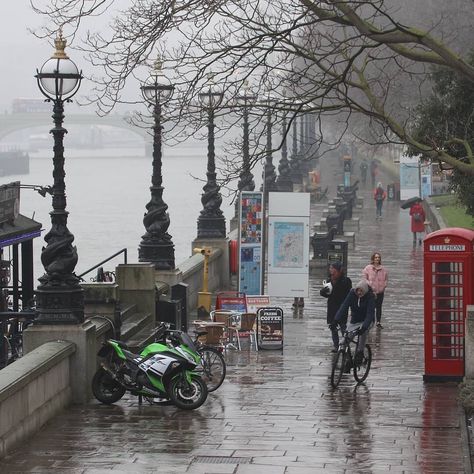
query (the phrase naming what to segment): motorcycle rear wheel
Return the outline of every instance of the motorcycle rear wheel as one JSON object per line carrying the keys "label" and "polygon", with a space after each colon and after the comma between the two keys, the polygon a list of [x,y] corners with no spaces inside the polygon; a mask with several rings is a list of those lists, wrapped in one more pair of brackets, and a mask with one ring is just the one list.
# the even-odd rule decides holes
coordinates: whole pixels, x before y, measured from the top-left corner
{"label": "motorcycle rear wheel", "polygon": [[199,377],[193,377],[190,384],[187,382],[184,376],[178,376],[171,380],[168,386],[168,393],[172,402],[177,407],[184,410],[193,410],[198,408],[207,400],[208,391],[206,383]]}
{"label": "motorcycle rear wheel", "polygon": [[92,381],[92,391],[95,398],[102,403],[107,404],[112,404],[118,401],[124,396],[126,389],[105,370],[101,367],[95,374]]}

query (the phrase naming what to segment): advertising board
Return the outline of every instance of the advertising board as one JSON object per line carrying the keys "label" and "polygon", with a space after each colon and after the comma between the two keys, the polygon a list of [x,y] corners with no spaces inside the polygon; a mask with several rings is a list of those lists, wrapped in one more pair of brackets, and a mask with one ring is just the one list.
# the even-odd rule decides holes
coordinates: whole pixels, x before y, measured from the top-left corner
{"label": "advertising board", "polygon": [[257,344],[260,349],[283,349],[283,310],[278,307],[265,307],[263,308],[259,308],[257,312]]}

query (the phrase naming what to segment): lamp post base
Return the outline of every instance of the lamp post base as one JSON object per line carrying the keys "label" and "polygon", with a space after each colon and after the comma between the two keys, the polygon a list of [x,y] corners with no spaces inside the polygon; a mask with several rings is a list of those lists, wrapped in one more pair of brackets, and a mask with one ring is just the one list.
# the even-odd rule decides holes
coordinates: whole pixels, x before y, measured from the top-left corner
{"label": "lamp post base", "polygon": [[152,240],[148,241],[142,241],[139,246],[138,252],[139,258],[139,262],[145,262],[154,264],[155,268],[161,270],[171,270],[175,268],[174,247],[173,242],[164,242],[162,241],[156,242]]}
{"label": "lamp post base", "polygon": [[198,233],[197,238],[201,239],[226,238],[226,224],[224,216],[204,216],[200,215],[198,219],[198,225],[197,223]]}
{"label": "lamp post base", "polygon": [[70,287],[71,286],[51,286],[39,285],[36,291],[36,300],[37,304],[36,311],[35,324],[80,324],[84,322],[84,291],[79,285]]}

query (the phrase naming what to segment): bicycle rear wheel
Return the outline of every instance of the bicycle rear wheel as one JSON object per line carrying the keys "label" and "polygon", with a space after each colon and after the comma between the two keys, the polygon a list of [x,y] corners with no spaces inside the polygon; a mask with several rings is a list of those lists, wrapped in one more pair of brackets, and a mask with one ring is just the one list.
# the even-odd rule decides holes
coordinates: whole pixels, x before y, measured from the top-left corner
{"label": "bicycle rear wheel", "polygon": [[367,377],[369,373],[371,365],[372,358],[372,354],[370,346],[367,343],[364,348],[362,360],[360,364],[354,364],[353,373],[355,380],[359,383],[363,382]]}
{"label": "bicycle rear wheel", "polygon": [[339,384],[341,380],[346,365],[347,355],[347,351],[343,351],[339,350],[335,356],[333,363],[331,375],[331,384],[333,388],[336,388]]}
{"label": "bicycle rear wheel", "polygon": [[218,350],[213,347],[207,346],[198,347],[198,352],[201,356],[202,360],[203,370],[201,377],[207,385],[208,392],[213,392],[222,385],[226,375],[226,365],[224,357]]}

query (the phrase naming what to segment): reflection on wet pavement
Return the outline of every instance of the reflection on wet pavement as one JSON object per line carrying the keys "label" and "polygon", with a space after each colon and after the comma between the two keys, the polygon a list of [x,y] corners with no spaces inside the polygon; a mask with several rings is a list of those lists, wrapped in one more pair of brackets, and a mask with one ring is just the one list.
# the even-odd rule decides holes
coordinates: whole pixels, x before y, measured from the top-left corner
{"label": "reflection on wet pavement", "polygon": [[[361,218],[361,229],[356,238],[356,250],[350,250],[348,276],[357,281],[372,252],[377,249],[390,273],[382,319],[384,330],[371,330],[370,341],[374,355],[372,369],[366,382],[357,387],[351,374],[345,375],[338,389],[331,389],[329,378],[331,367],[331,337],[325,323],[325,300],[318,295],[323,274],[311,275],[310,294],[302,313],[292,314],[290,298],[277,301],[285,313],[285,346],[283,351],[253,351],[246,345],[241,352],[227,351],[228,375],[222,387],[210,395],[204,406],[193,412],[180,411],[171,406],[138,406],[136,397],[125,399],[110,408],[93,402],[86,406],[73,407],[47,424],[29,443],[0,462],[0,472],[60,472],[93,474],[113,471],[119,473],[158,472],[162,473],[313,474],[318,472],[353,473],[465,473],[462,426],[455,384],[423,384],[423,347],[422,252],[420,248],[413,249],[407,213],[401,213],[397,202],[386,203],[383,221],[376,221],[374,207],[369,192],[365,190],[365,211]],[[320,214],[325,205],[313,207],[313,215]]]}

